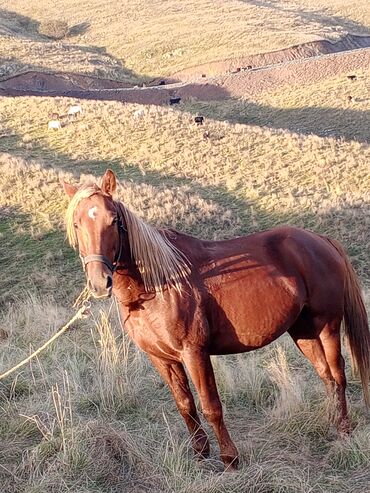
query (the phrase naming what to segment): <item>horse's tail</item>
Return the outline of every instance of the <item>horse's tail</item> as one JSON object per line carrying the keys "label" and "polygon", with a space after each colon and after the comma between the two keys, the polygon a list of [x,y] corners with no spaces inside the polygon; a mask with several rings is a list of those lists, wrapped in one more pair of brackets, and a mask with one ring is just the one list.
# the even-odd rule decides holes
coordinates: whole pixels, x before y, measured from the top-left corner
{"label": "horse's tail", "polygon": [[356,374],[359,374],[362,384],[364,399],[367,406],[370,407],[370,398],[368,385],[370,377],[370,333],[368,319],[364,302],[358,278],[350,262],[348,256],[339,242],[327,239],[342,257],[345,264],[344,314],[344,328],[351,354],[351,359],[353,368]]}

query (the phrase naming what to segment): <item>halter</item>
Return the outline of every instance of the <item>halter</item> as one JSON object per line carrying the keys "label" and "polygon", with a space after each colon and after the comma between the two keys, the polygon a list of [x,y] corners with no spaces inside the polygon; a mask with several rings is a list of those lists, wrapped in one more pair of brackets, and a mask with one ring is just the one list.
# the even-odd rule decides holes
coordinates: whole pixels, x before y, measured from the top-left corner
{"label": "halter", "polygon": [[86,273],[86,265],[91,262],[97,261],[102,263],[107,266],[113,276],[113,274],[117,268],[117,264],[120,259],[122,252],[123,248],[123,244],[121,236],[121,231],[127,231],[125,227],[123,226],[122,221],[118,214],[117,224],[119,236],[119,247],[118,252],[115,256],[113,263],[109,260],[109,258],[104,255],[98,254],[93,254],[85,256],[85,257],[79,254],[82,264],[84,272]]}

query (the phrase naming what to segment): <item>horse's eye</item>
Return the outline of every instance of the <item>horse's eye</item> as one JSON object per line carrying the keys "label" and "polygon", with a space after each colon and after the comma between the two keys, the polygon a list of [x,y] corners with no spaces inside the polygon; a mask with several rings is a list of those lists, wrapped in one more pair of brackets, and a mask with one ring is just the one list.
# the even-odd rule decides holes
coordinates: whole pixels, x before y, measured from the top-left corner
{"label": "horse's eye", "polygon": [[74,223],[73,225],[76,230],[78,227],[77,223]]}
{"label": "horse's eye", "polygon": [[114,217],[112,221],[112,225],[119,223],[118,222],[118,217],[116,217],[118,216]]}

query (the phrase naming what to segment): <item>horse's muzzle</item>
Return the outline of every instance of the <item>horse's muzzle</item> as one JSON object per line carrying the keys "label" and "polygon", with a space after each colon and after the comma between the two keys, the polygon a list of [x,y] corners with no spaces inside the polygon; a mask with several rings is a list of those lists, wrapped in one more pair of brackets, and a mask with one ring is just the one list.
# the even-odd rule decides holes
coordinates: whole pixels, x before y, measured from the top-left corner
{"label": "horse's muzzle", "polygon": [[91,289],[92,296],[96,299],[106,299],[111,297],[112,293],[112,289],[106,290],[106,292],[102,293]]}
{"label": "horse's muzzle", "polygon": [[99,283],[93,282],[90,278],[88,281],[88,286],[94,298],[99,299],[103,299],[111,297],[112,293],[113,282],[111,276],[108,276],[104,279],[107,281],[103,284],[104,283]]}

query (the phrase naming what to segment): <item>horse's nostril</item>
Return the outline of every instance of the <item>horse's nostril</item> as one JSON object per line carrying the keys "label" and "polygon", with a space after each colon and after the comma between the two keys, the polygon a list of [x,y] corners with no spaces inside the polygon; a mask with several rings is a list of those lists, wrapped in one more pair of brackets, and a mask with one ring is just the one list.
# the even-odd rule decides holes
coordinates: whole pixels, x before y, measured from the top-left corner
{"label": "horse's nostril", "polygon": [[107,289],[111,289],[112,288],[113,280],[112,282],[112,278],[113,277],[109,276],[107,278],[107,283],[106,285]]}

